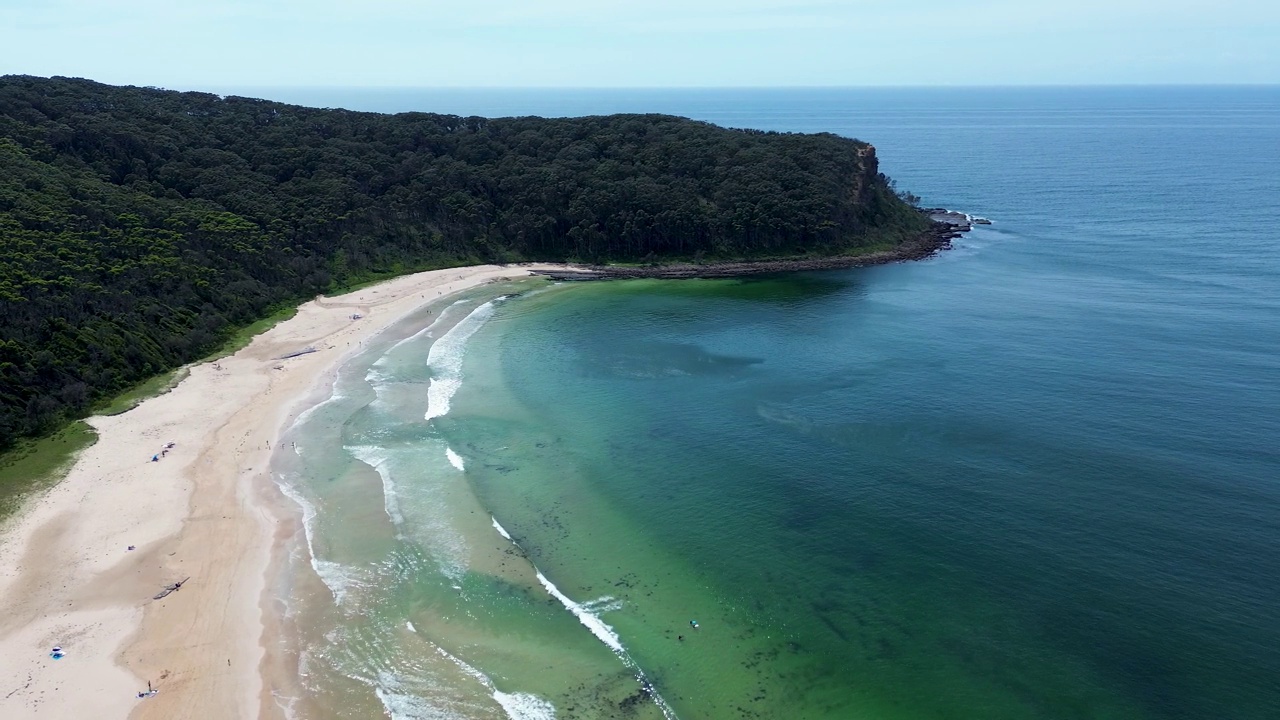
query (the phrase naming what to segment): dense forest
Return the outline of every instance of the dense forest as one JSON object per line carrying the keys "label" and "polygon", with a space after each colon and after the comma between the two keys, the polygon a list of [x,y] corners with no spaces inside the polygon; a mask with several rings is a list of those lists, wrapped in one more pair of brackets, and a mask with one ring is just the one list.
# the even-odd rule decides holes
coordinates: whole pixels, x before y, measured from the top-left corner
{"label": "dense forest", "polygon": [[877,168],[873,147],[831,134],[786,134],[733,130],[666,115],[622,115],[568,119],[463,117],[421,113],[391,115],[299,107],[255,99],[104,85],[80,79],[5,76],[0,88],[0,450],[18,437],[40,434],[88,411],[94,402],[213,350],[232,332],[279,307],[379,275],[469,263],[541,260],[597,262],[830,255],[912,239],[928,227],[927,220],[897,195]]}

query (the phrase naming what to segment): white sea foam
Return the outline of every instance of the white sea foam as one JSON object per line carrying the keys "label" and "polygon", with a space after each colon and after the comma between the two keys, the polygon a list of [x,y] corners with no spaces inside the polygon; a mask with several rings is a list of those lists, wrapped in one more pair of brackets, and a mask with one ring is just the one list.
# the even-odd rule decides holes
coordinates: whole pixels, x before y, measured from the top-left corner
{"label": "white sea foam", "polygon": [[367,445],[347,446],[346,450],[354,457],[374,469],[379,475],[382,481],[384,496],[384,509],[388,516],[399,532],[399,528],[403,525],[404,519],[399,506],[399,499],[393,478],[389,467],[387,467],[388,456],[383,448]]}
{"label": "white sea foam", "polygon": [[377,360],[374,364],[376,366],[384,365],[388,355],[394,352],[403,346],[416,340],[422,337],[430,337],[435,324],[447,314],[448,308],[425,327],[412,335],[399,341],[390,348],[387,353]]}
{"label": "white sea foam", "polygon": [[498,532],[502,537],[509,541],[514,542],[510,534],[500,525],[496,519],[491,516],[493,526]]}
{"label": "white sea foam", "polygon": [[307,408],[298,414],[297,418],[293,422],[286,431],[290,431],[302,425],[311,419],[314,414],[322,408],[345,399],[346,395],[339,390],[339,383],[341,379],[340,370],[335,379],[329,397],[318,403]]}
{"label": "white sea foam", "polygon": [[502,296],[479,306],[433,343],[428,353],[427,363],[433,374],[428,387],[428,406],[424,418],[428,420],[446,415],[450,409],[450,401],[461,385],[462,379],[461,370],[467,342],[495,312],[496,305],[507,297]]}
{"label": "white sea foam", "polygon": [[450,448],[446,446],[446,456],[453,467],[460,471],[465,471],[465,464],[463,458],[460,456]]}
{"label": "white sea foam", "polygon": [[372,364],[366,373],[365,380],[375,393],[375,399],[371,405],[381,408],[386,408],[386,400],[390,394],[388,385],[395,381],[394,375],[388,368],[392,355],[402,347],[423,337],[431,337],[436,323],[446,314],[442,313],[436,320],[412,335],[397,342]]}
{"label": "white sea foam", "polygon": [[302,411],[285,432],[293,430],[301,426],[310,420],[313,415],[322,408],[330,404],[338,401],[344,398],[344,396],[335,392],[328,398]]}
{"label": "white sea foam", "polygon": [[622,605],[611,596],[606,596],[590,602],[585,605],[577,603],[566,596],[535,567],[536,577],[553,597],[560,601],[594,635],[608,646],[624,663],[630,669],[636,673],[637,679],[653,700],[667,720],[678,720],[675,712],[657,692],[637,664],[626,651],[619,635],[595,613],[620,609]]}
{"label": "white sea foam", "polygon": [[277,708],[285,718],[287,720],[293,720],[297,717],[295,709],[300,698],[293,696],[287,696],[276,690],[272,690],[271,694]]}
{"label": "white sea foam", "polygon": [[604,596],[595,600],[589,601],[581,604],[586,611],[594,615],[606,612],[614,612],[622,609],[623,603],[612,596]]}
{"label": "white sea foam", "polygon": [[313,555],[311,564],[316,573],[334,595],[335,603],[341,607],[346,603],[348,597],[353,590],[365,587],[358,569],[335,562],[316,558]]}
{"label": "white sea foam", "polygon": [[312,569],[334,596],[335,603],[341,606],[352,589],[364,586],[359,578],[357,569],[318,558],[313,544],[314,530],[314,522],[318,512],[316,506],[282,476],[277,476],[277,484],[283,494],[299,506],[303,515],[303,528],[308,557]]}
{"label": "white sea foam", "polygon": [[494,699],[500,705],[511,720],[555,720],[555,707],[549,702],[529,693],[504,693],[496,689],[491,679],[479,670],[436,645],[437,652],[458,666],[463,671],[481,683],[491,692]]}
{"label": "white sea foam", "polygon": [[371,405],[378,408],[386,408],[385,399],[388,393],[387,385],[392,381],[392,375],[378,367],[386,360],[385,356],[371,366],[365,374],[365,381],[374,392],[375,398]]}
{"label": "white sea foam", "polygon": [[317,513],[316,507],[297,490],[284,476],[277,474],[276,479],[277,485],[283,494],[299,506],[303,515],[303,524],[305,541],[309,554],[314,557],[314,551],[312,541],[313,523]]}
{"label": "white sea foam", "polygon": [[433,336],[438,323],[450,315],[453,307],[469,301],[464,298],[443,309],[428,325],[417,332],[395,343],[384,354],[371,364],[366,374],[365,379],[374,392],[376,398],[371,405],[381,408],[386,408],[386,399],[389,395],[388,384],[395,380],[392,374],[387,368],[393,355],[404,346],[425,337],[429,338]]}
{"label": "white sea foam", "polygon": [[493,696],[511,720],[555,720],[555,708],[551,703],[536,696],[525,693],[515,693],[509,694],[494,690]]}
{"label": "white sea foam", "polygon": [[[394,525],[397,538],[411,536],[422,544],[430,553],[440,571],[452,580],[459,581],[467,571],[468,545],[465,538],[450,522],[446,514],[435,512],[412,512],[415,507],[421,508],[425,497],[441,490],[430,482],[417,482],[406,486],[408,494],[402,497],[393,471],[390,453],[384,448],[373,445],[353,445],[345,447],[352,456],[373,468],[381,478],[384,496],[384,510]],[[414,522],[405,523],[405,510],[409,510]]]}
{"label": "white sea foam", "polygon": [[469,675],[489,688],[493,687],[491,680],[483,673],[474,667],[440,647],[433,644],[433,646],[439,654],[452,662]]}
{"label": "white sea foam", "polygon": [[379,672],[377,680],[372,683],[375,694],[381,702],[392,720],[455,720],[460,716],[433,705],[424,697],[405,688],[403,683],[392,672],[383,670]]}
{"label": "white sea foam", "polygon": [[550,594],[558,600],[572,613],[576,616],[583,625],[617,654],[624,654],[624,649],[620,639],[612,627],[583,607],[566,596],[538,570],[535,569],[537,578]]}

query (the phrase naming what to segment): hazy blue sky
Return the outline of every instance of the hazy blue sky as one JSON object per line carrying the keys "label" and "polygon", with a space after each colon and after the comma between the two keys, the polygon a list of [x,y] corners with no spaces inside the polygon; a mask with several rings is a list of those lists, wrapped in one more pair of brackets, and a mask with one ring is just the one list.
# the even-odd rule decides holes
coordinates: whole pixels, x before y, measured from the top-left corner
{"label": "hazy blue sky", "polygon": [[1280,82],[1280,0],[696,0],[358,0],[0,0],[0,73],[83,76],[107,82],[187,88],[300,85],[385,86],[708,86]]}

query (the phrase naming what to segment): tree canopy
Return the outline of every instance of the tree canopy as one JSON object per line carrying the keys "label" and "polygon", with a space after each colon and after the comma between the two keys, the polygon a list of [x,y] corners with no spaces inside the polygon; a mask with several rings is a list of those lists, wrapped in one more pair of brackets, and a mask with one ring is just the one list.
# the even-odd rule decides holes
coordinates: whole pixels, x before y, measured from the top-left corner
{"label": "tree canopy", "polygon": [[914,238],[929,222],[893,192],[868,144],[829,134],[786,134],[730,129],[664,115],[618,115],[565,119],[464,117],[423,113],[383,114],[308,108],[255,99],[100,84],[80,79],[7,76],[0,80],[0,446],[53,428],[109,395],[210,352],[233,331],[280,307],[372,277],[450,265],[538,260],[595,262],[839,254]]}

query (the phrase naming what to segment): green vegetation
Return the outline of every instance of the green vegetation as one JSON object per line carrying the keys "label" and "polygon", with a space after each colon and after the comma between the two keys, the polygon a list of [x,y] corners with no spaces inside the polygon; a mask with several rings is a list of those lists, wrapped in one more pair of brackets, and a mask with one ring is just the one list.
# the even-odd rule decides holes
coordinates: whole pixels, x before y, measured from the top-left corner
{"label": "green vegetation", "polygon": [[288,306],[271,313],[270,315],[232,332],[225,342],[210,355],[208,359],[214,359],[231,355],[248,345],[255,336],[264,332],[279,323],[294,317],[298,308],[294,306]]}
{"label": "green vegetation", "polygon": [[841,254],[914,238],[929,224],[880,175],[870,145],[835,136],[738,131],[671,116],[631,115],[569,119],[463,117],[418,113],[391,115],[305,108],[252,99],[103,85],[84,80],[6,76],[0,84],[0,450],[21,437],[44,434],[144,380],[237,343],[238,329],[320,293],[422,268],[523,260],[653,262],[675,257],[714,259]]}
{"label": "green vegetation", "polygon": [[167,393],[179,384],[189,373],[184,367],[176,370],[168,372],[155,376],[93,408],[94,413],[102,415],[117,415],[131,410],[144,400]]}
{"label": "green vegetation", "polygon": [[78,452],[92,445],[97,439],[96,433],[85,422],[74,422],[47,436],[37,439],[26,439],[18,441],[11,449],[0,456],[0,518],[8,516],[28,493],[51,486],[65,476]]}

